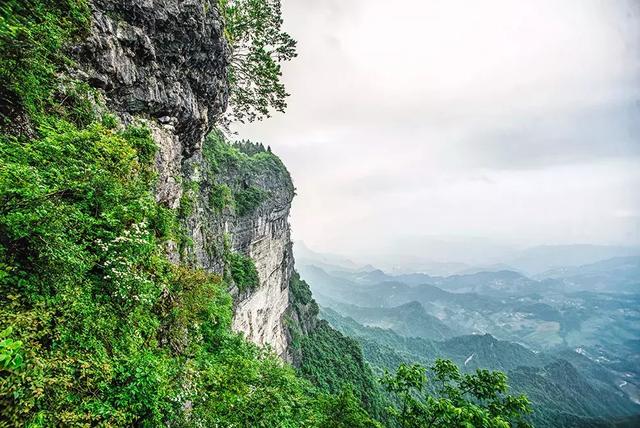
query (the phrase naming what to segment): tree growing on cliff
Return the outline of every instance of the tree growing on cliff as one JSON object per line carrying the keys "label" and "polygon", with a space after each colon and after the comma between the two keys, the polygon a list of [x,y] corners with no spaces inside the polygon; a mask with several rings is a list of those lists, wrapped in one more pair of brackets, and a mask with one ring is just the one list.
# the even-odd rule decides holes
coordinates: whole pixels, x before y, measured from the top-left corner
{"label": "tree growing on cliff", "polygon": [[530,427],[522,417],[531,411],[529,400],[524,395],[514,396],[507,394],[508,388],[506,375],[500,371],[478,370],[471,374],[461,374],[457,366],[450,360],[438,359],[428,369],[418,364],[409,365],[401,364],[395,374],[385,373],[381,381],[387,391],[395,397],[396,406],[389,409],[401,428],[426,427],[482,427],[491,428]]}
{"label": "tree growing on cliff", "polygon": [[225,22],[225,34],[231,49],[227,71],[230,90],[229,107],[223,121],[226,126],[233,122],[243,123],[270,117],[272,110],[283,112],[286,107],[286,98],[288,94],[282,81],[281,63],[290,60],[296,56],[296,41],[288,34],[282,30],[282,19],[280,0],[219,0],[219,6]]}
{"label": "tree growing on cliff", "polygon": [[345,386],[338,394],[332,395],[328,395],[325,400],[323,415],[323,419],[319,425],[325,428],[382,428],[382,425],[377,421],[371,418],[369,414],[362,408],[360,401],[356,396],[351,386]]}

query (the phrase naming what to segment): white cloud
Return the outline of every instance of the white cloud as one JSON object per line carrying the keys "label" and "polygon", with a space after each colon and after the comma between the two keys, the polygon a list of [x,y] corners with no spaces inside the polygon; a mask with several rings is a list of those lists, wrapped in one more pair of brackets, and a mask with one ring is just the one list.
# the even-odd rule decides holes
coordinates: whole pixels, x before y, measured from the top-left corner
{"label": "white cloud", "polygon": [[295,236],[321,249],[336,251],[382,251],[413,233],[464,236],[483,236],[525,244],[543,242],[640,243],[638,219],[613,213],[640,211],[640,173],[640,5],[632,1],[575,0],[558,2],[554,0],[507,1],[408,0],[391,3],[381,0],[284,0],[286,28],[299,40],[300,57],[286,67],[285,78],[291,95],[287,114],[240,129],[242,135],[268,143],[284,158],[299,189],[292,216]]}

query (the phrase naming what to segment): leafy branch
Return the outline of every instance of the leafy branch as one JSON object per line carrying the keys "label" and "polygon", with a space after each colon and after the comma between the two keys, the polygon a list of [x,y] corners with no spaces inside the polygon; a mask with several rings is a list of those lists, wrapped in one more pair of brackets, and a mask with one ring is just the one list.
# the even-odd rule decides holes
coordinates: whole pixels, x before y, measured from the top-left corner
{"label": "leafy branch", "polygon": [[219,0],[219,6],[225,21],[225,35],[229,43],[231,50],[227,72],[230,89],[229,107],[221,125],[225,127],[234,122],[246,123],[270,117],[273,110],[283,113],[287,105],[285,100],[288,94],[282,80],[281,63],[292,59],[297,56],[296,49],[296,41],[288,34],[282,30],[283,21],[280,0]]}

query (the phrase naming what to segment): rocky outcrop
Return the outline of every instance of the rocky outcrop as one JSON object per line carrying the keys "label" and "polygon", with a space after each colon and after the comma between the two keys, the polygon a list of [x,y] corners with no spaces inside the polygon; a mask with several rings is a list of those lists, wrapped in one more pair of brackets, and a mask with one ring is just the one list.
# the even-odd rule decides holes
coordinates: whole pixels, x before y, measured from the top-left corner
{"label": "rocky outcrop", "polygon": [[243,242],[241,235],[232,235],[237,238],[234,247],[245,250],[255,262],[260,280],[260,286],[255,291],[238,296],[232,327],[237,331],[243,331],[250,340],[261,345],[269,344],[277,354],[286,357],[289,343],[287,339],[283,316],[289,305],[288,283],[293,267],[289,227],[287,223],[288,207],[285,212],[275,213],[271,219],[259,217],[242,226],[251,227],[251,233],[243,235],[248,239]]}
{"label": "rocky outcrop", "polygon": [[[279,160],[264,148],[246,144],[238,159],[229,159],[223,164],[203,148],[205,138],[226,108],[228,93],[226,70],[229,50],[223,34],[223,23],[214,0],[93,0],[91,30],[85,41],[71,51],[80,67],[70,74],[87,82],[102,92],[108,106],[126,124],[140,120],[150,129],[158,147],[156,166],[158,173],[156,200],[180,211],[184,235],[180,241],[168,244],[167,253],[172,261],[190,264],[224,275],[226,251],[238,252],[253,258],[260,281],[255,289],[243,291],[232,285],[231,291],[235,301],[234,329],[244,333],[249,340],[261,345],[268,345],[285,358],[289,344],[283,317],[289,305],[289,282],[293,266],[288,215],[294,192],[290,177]],[[222,188],[240,196],[250,190],[262,198],[249,211],[217,206],[213,202]]]}
{"label": "rocky outcrop", "polygon": [[[241,147],[226,147],[212,136],[205,144],[205,152],[194,157],[186,164],[185,178],[191,188],[185,195],[193,205],[193,212],[184,219],[190,245],[183,250],[182,259],[215,272],[223,273],[225,251],[237,252],[252,258],[258,273],[259,284],[257,288],[243,291],[235,286],[230,290],[234,298],[235,306],[232,328],[243,333],[248,339],[260,345],[268,345],[283,358],[288,359],[289,342],[284,322],[284,316],[289,306],[289,284],[294,264],[288,219],[294,188],[288,172],[280,160],[273,154],[257,146]],[[235,208],[228,205],[221,209],[212,200],[220,197],[221,190],[226,190],[235,199]],[[248,208],[242,206],[243,196],[251,192],[258,199]],[[229,150],[232,154],[222,154],[216,151],[215,147]]]}
{"label": "rocky outcrop", "polygon": [[159,148],[157,165],[159,174],[157,200],[175,208],[181,196],[181,170],[183,161],[199,151],[205,136],[226,107],[228,96],[226,69],[229,50],[223,34],[223,24],[213,0],[93,0],[92,5],[92,19],[89,37],[71,52],[81,66],[80,77],[104,92],[109,108],[118,113],[125,124],[139,117],[148,119]]}
{"label": "rocky outcrop", "polygon": [[92,85],[103,90],[110,101],[110,107],[125,115],[142,115],[158,119],[159,123],[172,125],[187,155],[200,148],[203,137],[226,107],[229,87],[226,82],[226,69],[229,50],[223,34],[223,25],[214,0],[93,0],[92,5],[92,21],[90,35],[84,43],[75,49],[74,55],[82,65]]}

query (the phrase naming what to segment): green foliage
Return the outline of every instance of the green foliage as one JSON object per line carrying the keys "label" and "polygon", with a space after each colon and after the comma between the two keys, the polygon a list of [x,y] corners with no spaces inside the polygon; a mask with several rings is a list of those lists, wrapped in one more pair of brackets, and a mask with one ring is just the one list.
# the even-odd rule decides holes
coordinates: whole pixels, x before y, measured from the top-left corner
{"label": "green foliage", "polygon": [[[0,230],[3,255],[11,260],[27,260],[69,280],[90,269],[112,251],[125,250],[123,242],[134,238],[125,237],[125,229],[131,229],[135,225],[141,231],[140,242],[151,246],[153,238],[147,230],[148,223],[154,220],[159,211],[149,191],[154,175],[150,164],[141,162],[151,141],[147,131],[142,130],[115,132],[96,124],[81,130],[68,123],[59,121],[39,130],[43,137],[35,140],[4,136],[0,138],[0,156],[5,166],[0,173]],[[40,290],[50,290],[54,284],[25,277],[23,285]],[[98,275],[111,269],[100,263],[100,270],[92,273]]]}
{"label": "green foliage", "polygon": [[263,201],[267,198],[268,194],[267,192],[255,186],[249,186],[249,187],[239,190],[234,196],[236,203],[236,212],[241,217],[248,215],[254,212]]}
{"label": "green foliage", "polygon": [[233,143],[234,148],[235,148],[249,156],[253,156],[254,155],[265,151],[271,153],[270,147],[265,149],[264,145],[261,143],[255,143],[248,140],[244,139],[242,140],[238,140]]}
{"label": "green foliage", "polygon": [[78,36],[88,28],[90,12],[85,0],[62,0],[58,1],[44,0],[7,0],[0,5],[0,80],[0,119],[7,120],[11,113],[24,112],[33,116],[42,112],[53,105],[63,107],[68,104],[68,100],[56,103],[53,98],[56,82],[53,76],[66,61],[62,48],[68,39]]}
{"label": "green foliage", "polygon": [[346,385],[341,392],[333,396],[328,396],[326,402],[325,418],[320,425],[325,428],[382,428],[381,424],[370,417],[367,413],[361,406],[358,399],[355,395],[352,387]]}
{"label": "green foliage", "polygon": [[278,185],[275,191],[282,190],[293,192],[293,186],[288,172],[280,159],[260,144],[243,141],[232,144],[227,143],[224,137],[220,132],[214,131],[206,139],[203,150],[205,158],[209,167],[209,174],[216,179],[214,184],[210,186],[208,195],[209,203],[215,212],[220,213],[226,207],[234,208],[236,215],[242,217],[252,214],[263,202],[273,195],[272,191],[264,187],[266,181],[272,182]]}
{"label": "green foliage", "polygon": [[289,285],[289,306],[287,314],[285,318],[285,323],[291,339],[290,344],[294,364],[297,364],[302,357],[301,352],[301,341],[305,333],[314,329],[318,321],[319,310],[319,306],[313,298],[309,285],[301,278],[298,272],[294,270],[290,278]]}
{"label": "green foliage", "polygon": [[[82,130],[67,122],[50,120],[50,126],[38,129],[42,137],[34,140],[5,136],[0,137],[0,157],[5,168],[0,173],[0,259],[5,272],[0,283],[0,325],[13,326],[24,346],[24,368],[0,383],[1,418],[13,426],[37,419],[49,424],[87,423],[94,418],[115,423],[131,421],[154,405],[147,400],[160,400],[159,394],[166,393],[156,379],[168,368],[162,359],[153,359],[151,350],[143,344],[155,337],[157,321],[151,309],[161,294],[162,282],[158,277],[168,269],[156,245],[158,237],[150,226],[162,211],[155,203],[150,189],[154,176],[151,164],[143,162],[152,143],[147,131],[140,129],[117,132],[95,123]],[[83,385],[79,391],[72,385]]]}
{"label": "green foliage", "polygon": [[[0,426],[66,426],[70,425],[143,426],[178,425],[282,427],[319,426],[337,406],[328,395],[319,392],[273,355],[247,342],[230,331],[232,304],[223,281],[204,272],[170,264],[163,254],[161,242],[175,233],[175,213],[156,204],[151,191],[154,178],[150,135],[141,127],[118,132],[95,123],[82,130],[67,122],[59,122],[40,130],[41,138],[33,140],[4,136],[0,139],[0,154],[4,167],[0,173],[0,325],[4,330],[0,350],[3,371],[0,382]],[[232,274],[240,285],[254,284],[258,277],[249,259],[231,254]],[[345,417],[363,413],[352,402]]]}
{"label": "green foliage", "polygon": [[167,291],[171,299],[160,299],[156,307],[161,319],[159,334],[162,342],[167,345],[174,353],[193,355],[198,352],[203,344],[207,346],[218,346],[222,337],[223,339],[231,324],[231,298],[223,289],[223,284],[220,278],[208,274],[203,271],[190,269],[180,266],[172,267],[172,280]]}
{"label": "green foliage", "polygon": [[306,305],[313,302],[313,297],[309,285],[302,279],[297,271],[294,271],[291,276],[290,283],[289,282],[290,291],[292,294],[292,300],[299,304]]}
{"label": "green foliage", "polygon": [[254,263],[252,259],[239,253],[227,252],[225,258],[230,275],[237,286],[241,291],[256,288],[259,284],[259,280],[257,271]]}
{"label": "green foliage", "polygon": [[353,339],[344,336],[332,328],[325,321],[320,321],[319,325],[311,332],[302,338],[301,343],[302,360],[299,369],[300,374],[322,390],[333,394],[339,393],[345,388],[352,388],[355,395],[369,413],[376,418],[382,417],[384,412],[384,401],[378,385],[370,369],[363,359],[360,347]]}
{"label": "green foliage", "polygon": [[193,214],[194,204],[195,203],[193,195],[188,191],[184,191],[180,199],[179,205],[179,209],[178,214],[180,219],[187,219]]}
{"label": "green foliage", "polygon": [[228,142],[220,131],[214,129],[206,138],[203,148],[203,154],[208,163],[212,173],[225,176],[233,174],[243,181],[250,181],[253,176],[267,175],[284,179],[288,182],[292,181],[282,161],[269,150],[264,149],[262,144],[245,141],[239,141],[232,144]]}
{"label": "green foliage", "polygon": [[[49,119],[49,125],[38,129],[41,137],[33,140],[6,136],[0,137],[0,157],[5,168],[0,173],[0,255],[5,274],[1,280],[0,325],[14,326],[24,344],[25,369],[4,380],[0,386],[4,420],[18,422],[37,417],[50,423],[77,423],[90,421],[93,410],[102,415],[100,420],[122,422],[136,417],[132,407],[127,415],[121,409],[127,408],[114,388],[125,380],[120,378],[139,366],[160,372],[168,369],[160,358],[154,368],[150,349],[143,344],[155,337],[157,321],[152,310],[161,292],[169,268],[155,242],[167,233],[164,226],[153,228],[166,222],[166,210],[156,205],[150,190],[154,177],[151,162],[154,144],[144,128],[131,128],[122,132],[112,131],[95,122],[83,130],[67,122]],[[134,388],[157,388],[157,392],[145,391],[145,400],[161,399],[162,388],[153,380],[159,375],[153,372],[153,378],[132,378],[124,383]],[[83,390],[74,392],[72,384],[83,381]],[[130,405],[146,408],[144,400]]]}
{"label": "green foliage", "polygon": [[401,364],[394,374],[386,373],[381,380],[385,390],[396,397],[396,406],[390,410],[402,428],[411,427],[502,427],[507,428],[511,426],[525,427],[530,425],[524,421],[523,416],[531,411],[528,399],[524,395],[512,396],[507,394],[508,388],[506,375],[502,372],[479,369],[470,374],[461,374],[457,366],[449,360],[438,359],[426,369],[418,364]]}
{"label": "green foliage", "polygon": [[117,127],[119,122],[116,116],[112,114],[108,113],[103,115],[102,120],[102,124],[105,128],[109,129],[113,129]]}
{"label": "green foliage", "polygon": [[[336,398],[320,392],[272,354],[251,344],[231,331],[232,305],[225,281],[211,274],[169,263],[163,249],[168,238],[185,242],[176,215],[189,216],[196,190],[186,186],[179,213],[156,203],[153,193],[155,145],[147,128],[136,126],[121,128],[115,115],[99,113],[99,97],[90,87],[55,75],[67,62],[61,49],[69,38],[81,33],[88,23],[89,11],[84,1],[10,0],[0,5],[0,96],[2,117],[27,116],[33,129],[20,135],[0,134],[0,266],[0,427],[89,426],[182,426],[321,427],[330,422],[352,427],[352,421],[366,421],[366,415],[348,392]],[[211,167],[241,173],[242,180],[257,172],[289,178],[281,161],[263,148],[249,154],[225,144],[215,144]],[[251,260],[238,254],[226,255],[234,282],[245,288],[257,284],[257,273]],[[230,203],[231,188],[219,186],[220,194],[212,196],[214,208]],[[254,203],[255,195],[247,195],[245,206]]]}
{"label": "green foliage", "polygon": [[225,184],[217,184],[212,186],[209,196],[209,201],[210,205],[214,210],[215,212],[220,213],[227,207],[235,208],[236,202],[230,188]]}
{"label": "green foliage", "polygon": [[9,337],[13,331],[11,326],[0,332],[0,370],[14,370],[19,369],[22,365],[23,359],[20,350],[23,344],[22,341],[16,340]]}
{"label": "green foliage", "polygon": [[242,123],[261,119],[270,116],[272,110],[283,112],[286,107],[285,99],[288,95],[281,80],[281,62],[290,60],[296,56],[296,43],[282,28],[282,21],[280,0],[219,0],[219,7],[225,19],[225,31],[231,50],[227,72],[230,89],[230,108],[226,117],[227,123],[237,121]]}

